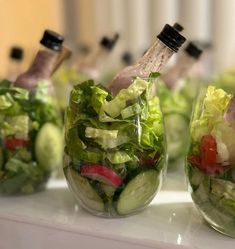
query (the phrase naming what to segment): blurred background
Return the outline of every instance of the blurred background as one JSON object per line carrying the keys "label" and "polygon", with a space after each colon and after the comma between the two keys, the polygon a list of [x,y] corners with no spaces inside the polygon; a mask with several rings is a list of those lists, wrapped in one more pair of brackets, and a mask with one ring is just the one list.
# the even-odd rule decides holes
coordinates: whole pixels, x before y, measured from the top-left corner
{"label": "blurred background", "polygon": [[24,66],[27,67],[38,48],[38,42],[45,28],[52,29],[66,36],[66,44],[75,52],[82,46],[94,47],[103,35],[111,35],[116,32],[120,33],[120,40],[113,54],[113,58],[120,56],[120,53],[127,50],[133,53],[135,58],[141,55],[150,45],[165,23],[173,24],[176,21],[180,23],[185,27],[184,34],[189,40],[196,40],[213,47],[213,72],[218,71],[231,66],[235,66],[235,17],[234,13],[235,5],[235,0],[199,0],[195,1],[191,0],[39,0],[35,1],[29,0],[0,0],[0,7],[1,11],[0,18],[1,33],[0,54],[1,59],[0,74],[4,75],[7,67],[9,50],[11,46],[17,45],[22,46],[25,50],[25,55]]}

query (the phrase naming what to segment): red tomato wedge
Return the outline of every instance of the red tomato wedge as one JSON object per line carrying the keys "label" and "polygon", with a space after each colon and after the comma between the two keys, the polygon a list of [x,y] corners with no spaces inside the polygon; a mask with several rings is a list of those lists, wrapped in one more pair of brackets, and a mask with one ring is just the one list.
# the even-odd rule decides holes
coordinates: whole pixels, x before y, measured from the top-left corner
{"label": "red tomato wedge", "polygon": [[88,164],[90,165],[85,165],[81,166],[81,175],[91,179],[99,181],[113,186],[114,187],[119,187],[121,184],[122,186],[122,178],[115,172],[113,170],[106,167],[102,165],[94,164]]}
{"label": "red tomato wedge", "polygon": [[217,146],[216,141],[213,136],[209,135],[204,135],[201,140],[200,151],[200,155],[198,156],[190,156],[188,159],[192,164],[196,166],[201,170],[211,175],[219,175],[223,173],[223,171],[229,168],[227,166],[223,166],[220,164],[216,163],[217,150]]}
{"label": "red tomato wedge", "polygon": [[192,163],[193,165],[198,167],[201,170],[211,175],[218,175],[222,174],[225,170],[229,168],[228,166],[223,166],[217,163],[213,165],[209,166],[202,165],[200,156],[192,156],[188,158],[188,161]]}
{"label": "red tomato wedge", "polygon": [[210,135],[206,135],[202,137],[200,150],[201,154],[201,165],[204,167],[210,167],[216,164],[217,148],[216,140],[215,140],[213,136]]}
{"label": "red tomato wedge", "polygon": [[4,144],[7,149],[10,150],[14,150],[18,148],[25,147],[27,147],[29,145],[29,141],[27,140],[22,139],[10,138],[5,138],[4,140]]}

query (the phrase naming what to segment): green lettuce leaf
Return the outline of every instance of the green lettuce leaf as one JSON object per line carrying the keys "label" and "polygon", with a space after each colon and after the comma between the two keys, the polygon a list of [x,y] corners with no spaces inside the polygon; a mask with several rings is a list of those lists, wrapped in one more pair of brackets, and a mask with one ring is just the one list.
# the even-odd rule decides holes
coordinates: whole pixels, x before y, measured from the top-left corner
{"label": "green lettuce leaf", "polygon": [[7,96],[1,95],[0,96],[0,110],[5,110],[9,108],[13,105],[9,98]]}
{"label": "green lettuce leaf", "polygon": [[114,118],[120,115],[121,111],[126,107],[126,102],[129,100],[137,99],[147,88],[149,84],[150,83],[146,81],[138,78],[126,89],[123,89],[118,93],[114,99],[108,102],[106,101],[103,106],[104,111],[108,114],[113,118]]}
{"label": "green lettuce leaf", "polygon": [[140,105],[137,103],[136,103],[132,105],[127,107],[121,111],[121,115],[123,119],[127,119],[128,118],[136,115],[141,113],[142,110]]}
{"label": "green lettuce leaf", "polygon": [[91,105],[98,114],[100,111],[101,106],[104,104],[105,100],[108,95],[108,92],[98,87],[94,86],[93,88],[92,86],[91,104]]}
{"label": "green lettuce leaf", "polygon": [[107,157],[110,162],[114,164],[119,164],[127,162],[132,160],[132,159],[126,152],[122,151],[119,151],[115,152],[111,152],[107,154]]}
{"label": "green lettuce leaf", "polygon": [[28,139],[29,125],[29,117],[26,115],[21,115],[17,116],[13,116],[7,117],[5,119],[4,125],[3,132],[5,136],[13,135],[14,137],[19,139],[23,139],[27,140]]}
{"label": "green lettuce leaf", "polygon": [[209,86],[207,89],[206,94],[204,99],[200,96],[198,100],[198,106],[196,106],[196,109],[194,115],[196,118],[192,123],[191,129],[192,139],[195,141],[200,141],[203,135],[211,133],[215,125],[219,123],[223,123],[225,122],[223,116],[226,109],[232,97],[232,95],[228,94],[224,91],[221,89],[217,89],[213,86]]}
{"label": "green lettuce leaf", "polygon": [[93,138],[95,142],[96,142],[101,145],[104,149],[110,148],[114,148],[120,145],[129,141],[130,140],[129,137],[124,135],[125,134],[119,134],[121,133],[117,130],[110,130],[98,129],[90,127],[86,127],[85,134],[86,137],[89,138]]}

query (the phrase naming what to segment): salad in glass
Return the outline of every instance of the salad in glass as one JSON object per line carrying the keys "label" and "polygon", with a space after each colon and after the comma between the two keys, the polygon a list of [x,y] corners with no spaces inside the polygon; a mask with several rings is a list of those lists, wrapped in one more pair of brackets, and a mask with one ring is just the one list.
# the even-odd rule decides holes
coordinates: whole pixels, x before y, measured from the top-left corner
{"label": "salad in glass", "polygon": [[61,121],[59,113],[54,104],[51,97],[48,94],[49,84],[43,80],[38,83],[34,94],[30,93],[28,90],[12,86],[10,81],[0,81],[0,193],[8,195],[30,194],[37,191],[43,190],[53,169],[62,164],[63,146],[63,138],[61,128]]}
{"label": "salad in glass", "polygon": [[191,191],[192,198],[194,202],[206,221],[215,229],[222,233],[235,237],[235,121],[235,102],[235,98],[221,89],[218,89],[213,86],[209,86],[207,90],[203,90],[200,94],[197,101],[191,123],[191,140],[187,158],[186,169],[187,176]]}
{"label": "salad in glass", "polygon": [[170,166],[172,166],[172,163],[184,157],[187,152],[187,148],[189,131],[188,127],[189,127],[191,112],[192,108],[193,98],[189,100],[181,91],[173,92],[166,86],[165,86],[164,82],[161,82],[160,87],[160,91],[159,95],[161,100],[162,109],[164,116],[165,126],[167,141],[167,147],[169,158]]}
{"label": "salad in glass", "polygon": [[72,90],[73,86],[73,85],[81,83],[88,79],[89,77],[84,74],[80,73],[79,73],[73,67],[69,67],[66,65],[62,65],[53,76],[52,79],[54,83],[55,87],[55,93],[57,98],[57,102],[60,109],[63,114],[64,114],[67,105],[69,100],[70,91]]}
{"label": "salad in glass", "polygon": [[64,172],[69,186],[80,204],[87,210],[96,215],[107,217],[120,217],[129,215],[138,212],[148,205],[152,200],[161,186],[164,170],[166,165],[165,146],[163,119],[158,97],[151,97],[150,90],[153,79],[144,80],[137,77],[128,88],[122,90],[114,97],[107,89],[100,85],[96,85],[93,80],[86,81],[81,84],[74,86],[70,96],[70,102],[66,111],[65,126],[65,143]]}

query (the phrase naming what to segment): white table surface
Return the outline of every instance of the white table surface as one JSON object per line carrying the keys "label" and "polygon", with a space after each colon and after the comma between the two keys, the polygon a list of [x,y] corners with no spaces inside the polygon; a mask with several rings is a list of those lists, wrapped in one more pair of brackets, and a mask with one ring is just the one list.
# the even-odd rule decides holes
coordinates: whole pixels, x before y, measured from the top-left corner
{"label": "white table surface", "polygon": [[46,191],[29,196],[19,197],[0,197],[0,249],[32,249],[53,248],[60,249],[64,248],[73,249],[77,248],[86,249],[90,248],[113,249],[143,249],[147,248],[168,249],[172,248],[225,249],[235,249],[235,240],[226,236],[220,234],[206,225],[193,205],[190,196],[186,190],[183,177],[179,174],[175,174],[169,173],[162,191],[158,194],[149,207],[140,213],[131,217],[116,219],[111,219],[95,217],[86,212],[77,205],[73,197],[68,190],[65,181],[62,180],[52,181]]}

